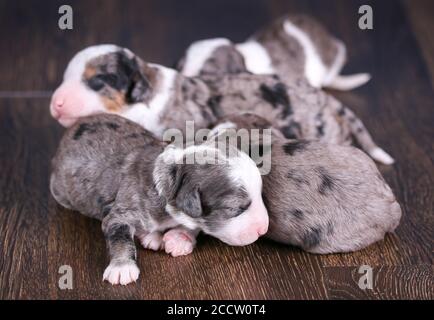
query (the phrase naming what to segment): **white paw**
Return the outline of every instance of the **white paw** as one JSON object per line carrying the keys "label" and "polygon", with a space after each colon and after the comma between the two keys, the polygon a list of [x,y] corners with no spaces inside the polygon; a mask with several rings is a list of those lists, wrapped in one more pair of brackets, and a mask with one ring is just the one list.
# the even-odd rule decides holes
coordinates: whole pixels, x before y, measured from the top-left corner
{"label": "white paw", "polygon": [[179,256],[186,255],[190,254],[193,250],[195,244],[195,240],[185,231],[177,229],[172,229],[164,234],[163,239],[166,253],[170,254],[174,257]]}
{"label": "white paw", "polygon": [[140,272],[138,266],[133,262],[128,262],[123,264],[111,263],[105,270],[103,276],[103,280],[107,280],[109,282],[113,285],[121,284],[122,285],[126,285],[137,280]]}
{"label": "white paw", "polygon": [[162,234],[159,232],[152,232],[142,237],[138,237],[142,245],[145,249],[148,249],[156,251],[163,249],[164,246]]}

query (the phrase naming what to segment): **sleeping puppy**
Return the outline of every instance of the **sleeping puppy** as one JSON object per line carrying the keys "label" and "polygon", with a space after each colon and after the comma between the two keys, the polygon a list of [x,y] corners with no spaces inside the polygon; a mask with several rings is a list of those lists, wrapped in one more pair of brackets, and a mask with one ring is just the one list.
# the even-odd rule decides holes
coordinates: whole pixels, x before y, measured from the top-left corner
{"label": "sleeping puppy", "polygon": [[[262,145],[263,153],[270,152],[268,156],[262,155],[261,160],[271,162],[271,171],[263,176],[263,190],[262,194],[269,216],[270,222],[267,237],[279,242],[298,246],[309,252],[321,254],[356,251],[382,239],[387,232],[393,232],[399,223],[401,215],[401,209],[390,188],[386,183],[372,160],[361,151],[351,146],[341,146],[306,140],[288,140],[274,134],[271,146]],[[208,145],[213,145],[212,142],[227,135],[237,135],[236,130],[243,128],[252,129],[264,129],[270,126],[254,115],[235,115],[222,118],[210,135],[215,137],[209,140]],[[255,144],[259,140],[250,142]]]}
{"label": "sleeping puppy", "polygon": [[[242,43],[234,44],[227,39],[223,38],[208,39],[195,42],[187,49],[185,57],[181,59],[178,68],[185,76],[198,76],[202,73],[217,72],[222,73],[222,66],[230,66],[226,69],[229,73],[240,69],[256,74],[276,74],[287,83],[300,78],[306,79],[310,85],[316,88],[324,87],[341,90],[350,90],[364,84],[370,79],[370,75],[365,73],[347,76],[339,75],[346,61],[346,48],[343,42],[333,36],[317,21],[307,15],[289,15],[274,21],[268,26],[257,32],[248,40]],[[239,52],[238,56],[233,52]]]}
{"label": "sleeping puppy", "polygon": [[185,255],[192,252],[198,232],[202,231],[215,237],[230,245],[247,245],[257,240],[259,236],[266,233],[268,226],[268,216],[261,197],[261,177],[253,161],[246,155],[234,149],[231,157],[226,157],[215,148],[203,146],[193,146],[181,149],[166,145],[138,125],[126,119],[113,115],[97,115],[82,118],[66,131],[52,163],[50,190],[57,202],[68,209],[76,210],[87,216],[101,220],[110,258],[110,264],[105,270],[103,278],[113,284],[126,284],[138,280],[139,270],[136,263],[135,235],[144,247],[154,250],[164,249],[173,256]]}
{"label": "sleeping puppy", "polygon": [[63,84],[54,92],[50,106],[52,116],[65,126],[73,124],[78,118],[95,113],[115,113],[136,122],[161,138],[167,129],[178,129],[185,133],[186,129],[186,121],[193,121],[196,129],[209,127],[217,118],[235,112],[252,112],[267,119],[288,138],[318,139],[325,142],[340,144],[350,144],[354,140],[377,161],[387,164],[393,163],[393,159],[375,144],[362,122],[347,108],[334,98],[320,90],[312,87],[302,80],[287,85],[275,76],[244,73],[234,73],[222,75],[209,75],[202,78],[192,78],[186,77],[172,69],[144,62],[128,50],[110,45],[101,45],[87,48],[77,54],[70,62],[65,72]]}

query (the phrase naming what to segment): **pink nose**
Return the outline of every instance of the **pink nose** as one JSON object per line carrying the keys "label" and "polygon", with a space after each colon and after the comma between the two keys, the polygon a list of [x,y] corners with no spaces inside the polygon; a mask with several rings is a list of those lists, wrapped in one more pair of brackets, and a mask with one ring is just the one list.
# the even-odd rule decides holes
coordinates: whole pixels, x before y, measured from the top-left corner
{"label": "pink nose", "polygon": [[266,234],[266,233],[268,230],[268,226],[266,225],[259,227],[257,233],[258,231],[259,236],[261,236],[265,234]]}
{"label": "pink nose", "polygon": [[64,104],[64,100],[60,98],[55,98],[53,103],[55,108],[57,109],[61,109],[62,108]]}

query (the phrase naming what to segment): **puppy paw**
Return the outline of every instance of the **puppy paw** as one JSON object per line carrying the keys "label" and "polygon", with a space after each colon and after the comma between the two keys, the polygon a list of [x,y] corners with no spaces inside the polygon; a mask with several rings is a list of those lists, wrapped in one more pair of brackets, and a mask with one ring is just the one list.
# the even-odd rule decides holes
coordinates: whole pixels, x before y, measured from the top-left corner
{"label": "puppy paw", "polygon": [[172,229],[165,233],[163,237],[165,252],[172,255],[174,257],[190,254],[193,250],[196,241],[192,236],[188,234],[188,232],[182,229]]}
{"label": "puppy paw", "polygon": [[127,262],[125,263],[110,263],[108,267],[105,270],[103,276],[103,281],[105,280],[109,282],[113,285],[121,284],[122,285],[126,285],[130,283],[134,282],[138,279],[140,271],[135,262]]}
{"label": "puppy paw", "polygon": [[142,245],[145,249],[148,249],[156,251],[161,250],[164,248],[164,244],[162,234],[159,232],[152,232],[142,237],[138,237]]}

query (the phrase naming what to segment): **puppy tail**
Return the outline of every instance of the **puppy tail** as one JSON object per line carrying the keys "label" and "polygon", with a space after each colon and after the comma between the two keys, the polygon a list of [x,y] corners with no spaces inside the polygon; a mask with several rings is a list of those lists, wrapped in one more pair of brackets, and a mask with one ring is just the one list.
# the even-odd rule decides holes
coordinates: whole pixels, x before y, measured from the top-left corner
{"label": "puppy tail", "polygon": [[371,75],[368,73],[358,73],[360,74],[348,75],[337,75],[329,82],[324,85],[327,88],[339,90],[344,91],[348,91],[354,89],[363,85],[366,83],[371,79]]}
{"label": "puppy tail", "polygon": [[371,136],[361,120],[349,109],[342,106],[338,113],[348,124],[351,132],[354,138],[363,150],[369,154],[372,158],[378,162],[387,165],[392,165],[395,161],[391,156],[377,145],[373,140]]}

